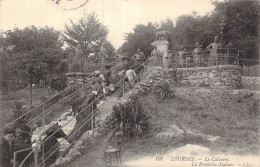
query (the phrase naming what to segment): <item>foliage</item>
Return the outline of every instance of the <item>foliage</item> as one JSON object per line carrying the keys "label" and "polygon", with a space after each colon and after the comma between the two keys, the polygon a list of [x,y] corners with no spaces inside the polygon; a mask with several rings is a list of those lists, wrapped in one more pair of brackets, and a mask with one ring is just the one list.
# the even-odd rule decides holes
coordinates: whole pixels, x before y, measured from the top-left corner
{"label": "foliage", "polygon": [[[15,28],[14,30],[9,30],[5,32],[6,36],[5,41],[5,45],[11,48],[6,52],[7,54],[5,60],[7,68],[5,75],[7,76],[5,79],[5,83],[17,83],[14,85],[26,85],[35,83],[36,84],[41,80],[46,81],[48,77],[52,76],[56,72],[57,67],[60,62],[61,48],[63,44],[59,39],[59,32],[47,27],[43,28],[37,28],[33,26],[22,29]],[[60,73],[64,73],[66,71],[57,71]],[[10,85],[4,84],[8,86]]]}
{"label": "foliage", "polygon": [[174,96],[174,92],[171,88],[171,85],[169,81],[163,81],[157,85],[154,90],[155,94],[161,99],[173,98],[175,95]]}
{"label": "foliage", "polygon": [[153,23],[148,23],[148,25],[146,26],[141,24],[137,25],[136,26],[133,33],[130,33],[126,34],[125,38],[125,42],[122,46],[122,50],[123,52],[127,52],[129,56],[131,56],[135,54],[137,50],[137,49],[141,49],[141,50],[145,55],[149,55],[153,49],[151,45],[151,42],[153,42],[155,38],[153,31],[155,29],[155,25],[151,24]]}
{"label": "foliage", "polygon": [[113,57],[113,52],[115,51],[115,47],[109,42],[107,42],[104,46],[104,47],[106,50],[107,55],[110,55],[108,56]]}
{"label": "foliage", "polygon": [[25,126],[29,117],[31,116],[27,114],[28,115],[24,115],[22,118],[21,116],[26,113],[26,108],[24,108],[22,103],[19,101],[15,101],[13,106],[12,107],[12,118],[11,122],[12,121],[17,119],[17,121],[15,121],[14,128],[17,126],[25,125],[23,126]]}
{"label": "foliage", "polygon": [[108,120],[108,124],[112,126],[116,131],[122,131],[126,137],[134,137],[139,136],[143,134],[148,130],[150,125],[149,120],[150,118],[144,110],[142,104],[137,96],[132,96],[129,101],[124,104],[120,104],[113,106],[113,111],[111,119]]}
{"label": "foliage", "polygon": [[103,42],[105,42],[108,33],[108,29],[98,20],[96,15],[95,13],[91,13],[86,17],[81,18],[78,22],[79,23],[76,23],[71,20],[71,25],[65,25],[65,30],[63,34],[61,34],[63,39],[70,47],[74,48],[79,43],[83,52],[83,53],[88,54],[97,51],[100,47]]}
{"label": "foliage", "polygon": [[13,110],[12,109],[13,113],[13,118],[14,120],[18,118],[23,115],[26,111],[26,110],[23,106],[23,104],[19,101],[15,101],[13,107],[12,106]]}
{"label": "foliage", "polygon": [[229,0],[222,2],[216,2],[215,5],[216,6],[215,10],[218,15],[224,14],[226,17],[226,25],[224,31],[224,39],[225,43],[230,41],[237,47],[243,51],[243,56],[247,58],[258,58],[257,50],[259,45],[259,38],[258,34],[259,28],[260,6],[260,2],[257,0],[239,0],[241,1],[233,0]]}
{"label": "foliage", "polygon": [[[179,16],[174,25],[172,20],[168,19],[166,21],[162,21],[160,25],[161,29],[165,31],[169,32],[169,48],[175,53],[182,45],[189,50],[194,49],[196,41],[202,44],[204,49],[211,43],[213,42],[214,36],[221,36],[221,28],[220,23],[225,22],[223,33],[223,44],[224,46],[231,42],[235,48],[242,50],[242,54],[241,57],[248,58],[257,58],[259,51],[258,44],[259,46],[258,30],[260,14],[260,5],[258,0],[227,0],[223,2],[214,2],[215,7],[214,11],[204,16],[200,16],[195,13]],[[152,50],[151,43],[156,39],[152,30],[160,26],[158,25],[149,23],[145,25],[140,24],[135,26],[134,32],[128,33],[125,38],[125,42],[122,46],[122,50],[130,55],[135,53],[137,48],[140,48],[146,55],[150,55]]]}

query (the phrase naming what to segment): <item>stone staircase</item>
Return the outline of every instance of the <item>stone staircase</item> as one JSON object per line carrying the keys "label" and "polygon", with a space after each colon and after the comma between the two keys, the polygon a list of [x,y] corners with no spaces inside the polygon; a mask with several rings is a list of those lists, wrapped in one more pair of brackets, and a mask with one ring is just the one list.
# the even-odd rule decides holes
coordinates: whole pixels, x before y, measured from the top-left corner
{"label": "stone staircase", "polygon": [[116,104],[120,103],[122,101],[121,97],[119,100],[119,98],[114,96],[109,96],[111,97],[107,97],[106,102],[104,105],[104,103],[105,101],[101,101],[97,106],[98,108],[98,112],[99,112],[96,117],[95,120],[96,118],[96,123],[97,127],[101,126],[107,117],[111,114],[113,106]]}
{"label": "stone staircase", "polygon": [[[62,128],[62,129],[66,135],[69,135],[70,133],[73,129],[76,123],[76,119],[75,118],[72,120],[70,120],[74,117],[73,116],[67,115],[66,119],[64,120],[59,121],[58,123]],[[70,145],[70,143],[64,139],[62,138],[58,139],[58,140],[60,143],[60,152],[64,152],[66,148],[67,149]]]}
{"label": "stone staircase", "polygon": [[[115,95],[107,96],[105,100],[101,100],[97,105],[98,111],[97,115],[95,117],[95,121],[96,127],[101,127],[108,117],[112,112],[112,110],[113,106],[119,103],[123,103],[127,101],[127,98],[133,94],[138,94],[138,92],[143,89],[141,89],[144,81],[146,82],[146,81],[152,74],[154,69],[148,68],[143,74],[143,75],[135,84],[133,88],[127,88],[124,95],[120,98],[119,98]],[[67,136],[73,130],[76,123],[76,119],[70,120],[73,118],[72,113],[72,108],[61,115],[58,122],[59,125],[62,126],[62,129],[65,133]],[[40,128],[35,132],[32,138],[32,142],[34,137],[34,142],[41,137],[42,140],[46,135],[44,134],[47,129],[57,121],[54,121],[50,123],[50,124]],[[58,140],[60,144],[60,153],[63,153],[70,145],[65,139],[61,138],[62,139],[58,139]],[[32,145],[36,145],[35,143]],[[147,85],[147,83],[144,84]]]}
{"label": "stone staircase", "polygon": [[[71,115],[71,109],[61,115],[58,122],[59,125],[62,126],[62,129],[67,136],[73,129],[76,123],[76,119],[70,120],[74,117],[72,116]],[[32,144],[34,148],[36,145],[36,141],[37,141],[41,138],[42,140],[45,136],[46,137],[45,131],[51,126],[57,122],[55,121],[54,121],[49,124],[42,127],[36,129],[36,130],[33,134],[31,139],[33,144]],[[60,142],[60,151],[62,152],[67,148],[68,148],[70,144],[64,139],[62,138],[57,140]]]}

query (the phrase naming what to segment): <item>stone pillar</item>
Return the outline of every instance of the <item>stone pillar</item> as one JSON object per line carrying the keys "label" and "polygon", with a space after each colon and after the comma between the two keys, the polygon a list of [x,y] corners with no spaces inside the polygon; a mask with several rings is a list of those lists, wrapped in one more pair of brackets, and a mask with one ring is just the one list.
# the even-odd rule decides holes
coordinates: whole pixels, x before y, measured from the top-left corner
{"label": "stone pillar", "polygon": [[163,69],[167,69],[168,67],[168,63],[169,59],[168,61],[169,52],[168,47],[169,49],[169,42],[166,40],[157,40],[153,42],[152,45],[157,47],[157,51],[158,49],[163,55],[161,60],[162,64],[161,64]]}

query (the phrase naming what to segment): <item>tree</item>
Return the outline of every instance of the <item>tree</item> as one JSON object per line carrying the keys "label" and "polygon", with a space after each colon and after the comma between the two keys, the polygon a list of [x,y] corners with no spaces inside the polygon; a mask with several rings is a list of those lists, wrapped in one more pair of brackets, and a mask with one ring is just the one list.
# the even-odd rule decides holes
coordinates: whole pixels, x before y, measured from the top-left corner
{"label": "tree", "polygon": [[[213,2],[215,9],[211,13],[204,16],[198,16],[195,11],[192,14],[179,16],[176,21],[175,26],[172,20],[168,19],[166,21],[162,21],[160,26],[162,30],[168,31],[170,35],[169,41],[171,50],[177,51],[182,44],[187,50],[191,50],[195,47],[195,43],[198,42],[203,45],[204,48],[213,42],[214,36],[221,36],[221,27],[220,23],[225,20],[226,23],[223,30],[223,44],[224,46],[230,42],[233,43],[235,48],[242,50],[244,58],[257,58],[259,51],[259,37],[258,30],[259,32],[260,4],[259,0],[226,0],[223,2]],[[154,36],[151,30],[159,26],[155,24],[149,23],[147,26],[143,25],[136,25],[133,32],[126,34],[125,42],[122,46],[122,50],[131,55],[135,52],[137,48],[141,48],[146,54],[150,54],[151,48],[150,43],[154,40]],[[226,18],[226,20],[223,19],[222,18]]]}
{"label": "tree", "polygon": [[32,77],[37,81],[44,78],[48,74],[53,72],[55,68],[59,61],[59,56],[61,53],[61,48],[63,44],[59,39],[59,32],[47,27],[38,29],[33,26],[31,27],[27,27],[21,30],[17,28],[12,31],[10,30],[6,32],[6,41],[7,45],[12,46],[12,51],[9,52],[9,60],[12,62],[11,67],[14,67],[13,70],[15,73],[19,74],[18,78],[23,79],[28,79]]}
{"label": "tree", "polygon": [[108,28],[103,25],[102,24],[97,18],[97,17],[94,12],[85,17],[81,18],[78,22],[79,23],[74,23],[71,19],[71,25],[65,25],[65,30],[63,34],[61,34],[63,39],[69,46],[74,48],[79,43],[84,54],[88,55],[88,54],[96,51],[100,48],[101,44],[105,41],[108,33]]}
{"label": "tree", "polygon": [[172,20],[168,18],[167,17],[166,21],[162,21],[161,24],[161,29],[168,32],[169,33],[168,36],[167,41],[168,39],[169,45],[169,49],[173,48],[173,46],[177,44],[176,43],[175,41],[177,40],[174,40],[175,30],[174,24]]}
{"label": "tree", "polygon": [[8,54],[8,68],[11,74],[7,79],[17,83],[21,81],[28,83],[32,86],[33,83],[37,83],[41,80],[46,80],[47,76],[52,75],[55,71],[56,66],[59,64],[59,56],[61,53],[61,48],[63,44],[59,39],[59,32],[47,27],[43,28],[38,28],[31,26],[24,29],[20,29],[16,28],[13,30],[9,30],[5,33],[6,35],[6,45],[11,46],[12,50]]}
{"label": "tree", "polygon": [[105,47],[107,55],[110,57],[113,57],[113,52],[115,51],[115,47],[109,42],[107,42],[104,47]]}
{"label": "tree", "polygon": [[258,50],[259,38],[258,33],[259,29],[260,7],[260,2],[257,0],[239,0],[241,1],[233,0],[227,0],[223,2],[214,2],[215,7],[215,11],[219,16],[224,15],[226,18],[226,25],[224,31],[224,38],[223,40],[225,43],[232,42],[235,46],[243,51],[243,56],[246,58],[257,58],[258,53],[257,48]]}
{"label": "tree", "polygon": [[215,36],[219,34],[220,29],[216,20],[215,14],[207,15],[202,17],[195,14],[191,14],[193,15],[185,15],[179,16],[176,22],[175,30],[175,34],[173,36],[173,41],[176,41],[174,48],[177,50],[179,49],[181,45],[185,47],[188,50],[192,50],[194,47],[196,42],[200,42],[199,43],[204,45],[204,47],[209,45],[214,37]]}
{"label": "tree", "polygon": [[135,54],[137,50],[137,49],[141,49],[142,53],[143,51],[145,55],[150,55],[151,52],[153,48],[151,45],[155,38],[153,31],[156,27],[156,26],[151,23],[147,23],[149,24],[146,26],[142,24],[136,25],[133,33],[130,33],[126,34],[125,38],[125,42],[122,46],[122,51],[128,53],[129,56],[131,56]]}

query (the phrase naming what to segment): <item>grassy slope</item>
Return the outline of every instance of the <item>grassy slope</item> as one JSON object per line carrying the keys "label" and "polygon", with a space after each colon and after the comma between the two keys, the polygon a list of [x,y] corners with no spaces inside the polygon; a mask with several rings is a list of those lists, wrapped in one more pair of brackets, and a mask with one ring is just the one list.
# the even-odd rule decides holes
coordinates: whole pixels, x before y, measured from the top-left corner
{"label": "grassy slope", "polygon": [[[10,93],[6,95],[1,94],[0,99],[0,122],[0,126],[3,126],[4,123],[9,120],[10,116],[9,113],[12,113],[12,111],[14,104],[15,101],[20,101],[22,104],[27,106],[28,110],[30,109],[30,89],[28,88],[15,93]],[[33,106],[36,106],[40,104],[45,100],[50,97],[48,94],[48,90],[45,88],[33,88]],[[55,112],[51,112],[47,115],[46,116],[46,123],[50,122],[55,118],[63,113],[64,110],[60,109],[62,110],[58,110]]]}
{"label": "grassy slope", "polygon": [[[13,106],[15,101],[19,101],[22,102],[23,105],[28,105],[29,108],[30,102],[30,89],[28,88],[15,93],[10,93],[5,95],[1,94],[0,97],[0,104],[1,112],[0,110],[1,125],[2,127],[3,122],[5,122],[9,116],[9,113],[12,112],[12,106]],[[33,88],[33,106],[35,106],[41,103],[42,102],[42,98],[48,95],[48,93],[47,89],[43,88]]]}
{"label": "grassy slope", "polygon": [[[124,139],[122,146],[122,160],[136,159],[142,156],[164,153],[168,150],[182,146],[186,144],[195,144],[208,147],[214,152],[219,153],[225,153],[245,155],[246,154],[257,154],[259,150],[259,107],[254,106],[256,110],[252,110],[254,101],[255,101],[253,96],[239,96],[230,94],[231,91],[203,88],[179,86],[176,89],[176,98],[168,100],[161,101],[153,95],[151,94],[143,98],[144,107],[151,116],[152,127],[149,133],[137,139]],[[175,139],[172,143],[160,145],[155,142],[154,137],[159,132],[174,124],[184,129],[197,130],[208,135],[219,136],[222,138],[213,143],[199,137],[187,136],[185,138]],[[99,140],[94,143],[94,146],[90,147],[86,150],[87,154],[80,157],[67,166],[77,166],[97,166],[104,165],[104,150],[108,144],[103,140]]]}

